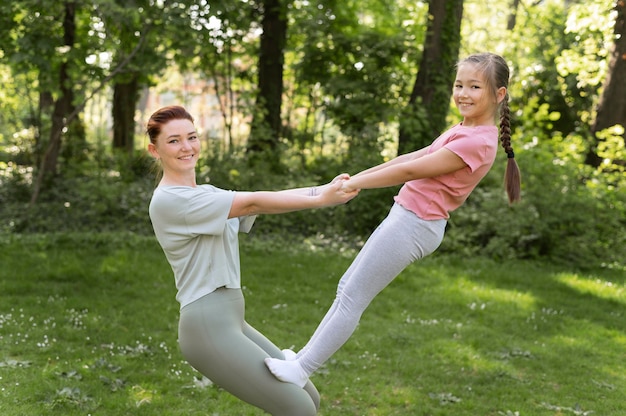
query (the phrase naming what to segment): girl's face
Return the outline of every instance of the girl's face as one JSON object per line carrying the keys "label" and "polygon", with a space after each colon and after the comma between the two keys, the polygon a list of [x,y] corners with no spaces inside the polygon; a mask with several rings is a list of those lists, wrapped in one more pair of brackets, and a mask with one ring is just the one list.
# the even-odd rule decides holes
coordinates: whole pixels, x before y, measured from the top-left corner
{"label": "girl's face", "polygon": [[164,175],[185,173],[190,171],[194,172],[195,166],[199,156],[200,150],[200,141],[194,125],[190,120],[184,119],[172,120],[163,125],[160,134],[157,138],[155,143],[150,143],[147,148],[155,158],[160,159],[162,164]]}
{"label": "girl's face", "polygon": [[498,105],[506,95],[506,87],[499,88],[494,96],[493,92],[482,72],[477,70],[476,65],[472,63],[465,63],[459,66],[454,84],[453,95],[454,101],[460,113],[464,119],[462,124],[469,127],[481,125],[495,125],[495,119]]}

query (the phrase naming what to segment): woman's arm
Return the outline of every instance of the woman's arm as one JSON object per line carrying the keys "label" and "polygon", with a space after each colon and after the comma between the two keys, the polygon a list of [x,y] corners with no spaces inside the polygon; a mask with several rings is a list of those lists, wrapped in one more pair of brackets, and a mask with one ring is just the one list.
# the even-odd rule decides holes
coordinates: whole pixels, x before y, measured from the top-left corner
{"label": "woman's arm", "polygon": [[277,192],[285,194],[287,193],[308,196],[313,196],[317,195],[321,193],[326,189],[334,184],[340,180],[346,180],[350,178],[350,175],[346,173],[341,173],[343,174],[338,175],[332,180],[327,184],[322,185],[318,185],[310,187],[296,188],[278,191]]}
{"label": "woman's arm", "polygon": [[410,158],[404,158],[395,163],[390,163],[397,160],[398,158],[379,166],[378,169],[369,169],[358,174],[343,183],[343,189],[347,191],[362,189],[383,188],[402,184],[411,180],[442,175],[464,168],[466,164],[458,155],[447,149],[443,148],[431,154],[421,153],[421,150],[413,153],[414,157]]}
{"label": "woman's arm", "polygon": [[346,191],[341,189],[343,181],[339,180],[334,183],[322,186],[319,194],[315,195],[311,195],[302,192],[310,188],[302,188],[291,190],[274,192],[270,191],[244,192],[236,192],[229,214],[229,218],[261,214],[274,214],[290,212],[307,209],[327,207],[346,203],[358,194],[358,190]]}

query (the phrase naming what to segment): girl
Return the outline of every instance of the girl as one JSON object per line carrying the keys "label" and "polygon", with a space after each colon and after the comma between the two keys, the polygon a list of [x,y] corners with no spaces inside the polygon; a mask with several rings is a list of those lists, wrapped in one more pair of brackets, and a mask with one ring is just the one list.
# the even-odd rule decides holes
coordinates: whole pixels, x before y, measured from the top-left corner
{"label": "girl", "polygon": [[[452,97],[464,121],[449,129],[427,147],[366,170],[343,182],[342,189],[349,191],[403,185],[388,216],[371,236],[339,282],[336,299],[307,344],[297,353],[286,351],[287,360],[269,358],[265,360],[268,367],[278,379],[303,387],[310,375],[332,356],[349,338],[356,328],[362,314],[373,299],[409,264],[432,253],[442,241],[449,213],[460,206],[491,167],[495,159],[499,135],[501,144],[508,157],[505,185],[511,203],[520,198],[520,176],[511,145],[507,87],[509,78],[509,69],[503,58],[495,54],[485,53],[470,56],[458,64]],[[500,132],[496,126],[496,116],[500,111]]]}
{"label": "girl", "polygon": [[179,342],[183,356],[197,370],[218,385],[239,398],[276,416],[311,416],[316,415],[321,397],[312,383],[304,383],[299,387],[276,380],[264,365],[263,360],[267,357],[283,358],[283,353],[270,341],[246,322],[244,316],[244,299],[241,291],[238,232],[249,232],[257,213],[280,213],[312,208],[319,208],[345,203],[356,195],[357,191],[345,192],[340,185],[349,176],[340,174],[332,183],[320,187],[287,190],[278,192],[235,192],[222,190],[210,185],[196,185],[195,167],[200,153],[200,141],[191,116],[183,107],[174,106],[160,109],[152,115],[147,125],[147,133],[150,139],[148,150],[162,164],[162,178],[152,197],[149,212],[156,236],[173,270],[177,289],[177,299],[180,303]]}

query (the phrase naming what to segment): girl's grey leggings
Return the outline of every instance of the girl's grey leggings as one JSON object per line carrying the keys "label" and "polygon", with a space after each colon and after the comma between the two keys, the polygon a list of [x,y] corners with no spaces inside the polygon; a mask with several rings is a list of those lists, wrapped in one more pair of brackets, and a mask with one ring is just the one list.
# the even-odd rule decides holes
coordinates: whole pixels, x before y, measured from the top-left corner
{"label": "girl's grey leggings", "polygon": [[362,314],[374,298],[403,270],[411,263],[434,252],[442,241],[447,220],[423,220],[398,204],[394,204],[387,217],[372,234],[351,265],[340,280],[334,302],[309,341],[297,355],[300,365],[310,375],[332,356],[349,338],[356,328]]}
{"label": "girl's grey leggings", "polygon": [[263,362],[266,357],[285,358],[280,349],[246,322],[244,318],[245,301],[241,290],[220,288],[181,309],[179,324],[179,342],[182,353],[189,364],[216,384],[240,399],[264,410],[273,416],[311,416],[316,414],[319,408],[320,396],[314,385],[309,381],[304,388],[299,388],[295,384],[278,381],[270,372]]}

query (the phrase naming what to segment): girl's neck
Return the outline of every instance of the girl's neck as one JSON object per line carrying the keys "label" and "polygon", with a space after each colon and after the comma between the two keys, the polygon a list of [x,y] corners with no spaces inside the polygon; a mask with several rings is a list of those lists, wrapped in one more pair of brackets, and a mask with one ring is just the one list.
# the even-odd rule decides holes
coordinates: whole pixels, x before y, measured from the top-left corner
{"label": "girl's neck", "polygon": [[471,128],[480,127],[485,127],[496,126],[495,122],[488,122],[482,123],[470,122],[468,123],[464,121],[460,123],[462,126]]}

